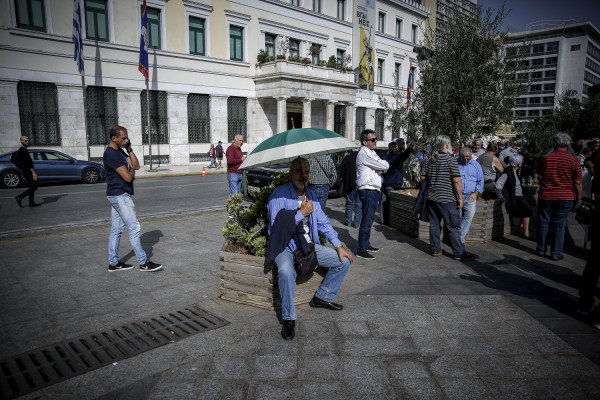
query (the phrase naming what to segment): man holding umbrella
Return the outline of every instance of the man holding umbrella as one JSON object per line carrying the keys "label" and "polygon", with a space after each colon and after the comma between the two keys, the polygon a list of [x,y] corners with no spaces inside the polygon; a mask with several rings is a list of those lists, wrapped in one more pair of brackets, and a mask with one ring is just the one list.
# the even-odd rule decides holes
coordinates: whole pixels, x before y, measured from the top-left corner
{"label": "man holding umbrella", "polygon": [[[305,158],[295,158],[290,165],[290,182],[275,189],[270,197],[267,205],[269,214],[269,241],[266,258],[268,262],[274,262],[278,270],[278,282],[282,304],[282,314],[283,322],[282,335],[285,340],[293,340],[295,333],[296,310],[294,305],[295,287],[297,275],[294,265],[294,251],[299,247],[292,235],[300,232],[296,237],[310,244],[314,244],[318,265],[330,269],[310,302],[311,307],[340,311],[344,306],[333,302],[354,260],[352,253],[343,246],[331,224],[323,211],[315,193],[306,188],[310,175],[310,164]],[[319,231],[325,236],[334,248],[324,246],[319,243]]]}

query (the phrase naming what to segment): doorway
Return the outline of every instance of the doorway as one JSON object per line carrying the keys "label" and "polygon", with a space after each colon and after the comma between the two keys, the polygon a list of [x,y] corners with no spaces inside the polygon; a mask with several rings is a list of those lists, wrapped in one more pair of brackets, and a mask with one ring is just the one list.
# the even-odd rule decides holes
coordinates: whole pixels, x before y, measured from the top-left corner
{"label": "doorway", "polygon": [[294,128],[301,128],[302,126],[302,113],[292,112],[288,112],[287,115],[287,128],[288,130]]}

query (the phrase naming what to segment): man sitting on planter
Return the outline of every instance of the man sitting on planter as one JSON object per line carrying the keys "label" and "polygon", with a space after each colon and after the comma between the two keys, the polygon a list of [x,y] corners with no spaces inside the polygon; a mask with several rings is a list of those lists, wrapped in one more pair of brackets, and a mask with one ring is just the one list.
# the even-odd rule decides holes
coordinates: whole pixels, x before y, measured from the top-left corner
{"label": "man sitting on planter", "polygon": [[[282,304],[282,314],[283,322],[282,335],[285,340],[294,339],[296,314],[294,302],[295,286],[297,274],[294,268],[294,252],[298,247],[294,239],[291,239],[299,224],[303,224],[304,237],[309,244],[313,242],[319,266],[330,268],[310,303],[310,307],[319,307],[334,310],[341,310],[343,306],[333,302],[347,274],[353,259],[352,253],[343,246],[331,224],[321,208],[315,193],[306,188],[310,175],[310,164],[306,159],[298,158],[290,164],[290,182],[275,189],[268,201],[269,223],[269,241],[266,258],[268,262],[274,262],[278,269],[278,282]],[[318,232],[322,233],[336,249],[320,245]]]}

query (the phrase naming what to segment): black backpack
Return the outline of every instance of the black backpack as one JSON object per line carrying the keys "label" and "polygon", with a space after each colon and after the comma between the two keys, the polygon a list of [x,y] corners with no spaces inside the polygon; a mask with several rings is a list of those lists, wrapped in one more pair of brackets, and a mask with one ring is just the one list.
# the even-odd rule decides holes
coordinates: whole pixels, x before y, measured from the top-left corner
{"label": "black backpack", "polygon": [[12,152],[11,156],[10,157],[10,162],[12,163],[18,168],[22,170],[23,169],[23,165],[20,158],[17,149],[17,151]]}

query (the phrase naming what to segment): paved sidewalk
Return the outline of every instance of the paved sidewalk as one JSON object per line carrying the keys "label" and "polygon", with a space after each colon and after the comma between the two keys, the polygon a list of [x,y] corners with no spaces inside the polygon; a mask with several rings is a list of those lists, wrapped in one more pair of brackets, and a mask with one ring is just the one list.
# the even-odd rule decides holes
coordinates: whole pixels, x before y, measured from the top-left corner
{"label": "paved sidewalk", "polygon": [[[0,359],[59,342],[175,310],[194,304],[230,322],[227,326],[186,338],[31,393],[24,398],[111,398],[293,399],[494,398],[557,398],[580,399],[600,398],[600,331],[575,319],[578,280],[585,263],[585,253],[579,246],[569,249],[563,261],[555,262],[534,256],[534,243],[512,237],[493,243],[467,245],[479,258],[472,262],[457,262],[446,256],[433,258],[428,253],[428,244],[392,229],[374,224],[372,245],[382,248],[375,261],[356,259],[336,301],[345,306],[341,312],[298,306],[297,338],[287,343],[280,336],[281,326],[276,313],[221,300],[218,296],[219,250],[224,242],[220,232],[226,217],[224,211],[146,221],[142,225],[142,243],[153,260],[164,264],[164,272],[142,273],[137,269],[107,273],[107,250],[108,228],[89,228],[0,241],[0,265],[2,269],[0,315]],[[342,226],[343,199],[328,200],[328,213],[342,240],[354,251],[357,229]],[[120,247],[123,261],[136,263],[125,234]],[[579,225],[568,225],[576,243],[581,246]]]}
{"label": "paved sidewalk", "polygon": [[151,172],[148,165],[142,166],[140,170],[136,171],[136,178],[147,178],[163,176],[193,175],[201,175],[203,166],[206,174],[227,174],[227,167],[225,163],[223,169],[209,168],[209,162],[201,163],[190,165],[179,166],[165,165],[154,165]]}

